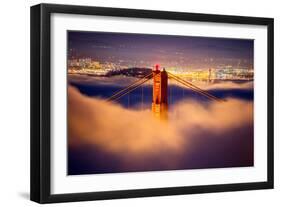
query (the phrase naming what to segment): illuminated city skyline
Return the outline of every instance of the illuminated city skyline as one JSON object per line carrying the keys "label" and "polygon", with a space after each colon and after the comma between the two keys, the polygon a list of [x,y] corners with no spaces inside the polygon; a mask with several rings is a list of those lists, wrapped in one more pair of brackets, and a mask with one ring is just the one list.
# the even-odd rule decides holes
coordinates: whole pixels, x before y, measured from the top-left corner
{"label": "illuminated city skyline", "polygon": [[253,69],[253,52],[254,40],[218,38],[163,35],[134,34],[122,33],[94,32],[68,31],[68,59],[90,58],[96,61],[117,64],[127,67],[150,67],[156,63],[160,63],[166,67],[174,67],[181,68],[181,70],[192,69],[221,68],[230,67],[248,69]]}

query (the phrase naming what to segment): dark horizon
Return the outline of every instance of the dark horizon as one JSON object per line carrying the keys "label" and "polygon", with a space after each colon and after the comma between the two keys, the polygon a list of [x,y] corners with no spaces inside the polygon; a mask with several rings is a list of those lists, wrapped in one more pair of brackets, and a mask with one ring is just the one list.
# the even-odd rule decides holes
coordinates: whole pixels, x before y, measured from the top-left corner
{"label": "dark horizon", "polygon": [[101,62],[105,61],[114,63],[119,62],[124,62],[128,64],[132,63],[142,65],[152,65],[155,63],[161,63],[162,65],[173,66],[189,66],[192,68],[197,68],[209,66],[215,67],[219,65],[228,65],[249,68],[253,68],[254,46],[254,40],[206,37],[183,36],[167,35],[145,34],[119,33],[103,32],[68,31],[68,59],[89,57]]}

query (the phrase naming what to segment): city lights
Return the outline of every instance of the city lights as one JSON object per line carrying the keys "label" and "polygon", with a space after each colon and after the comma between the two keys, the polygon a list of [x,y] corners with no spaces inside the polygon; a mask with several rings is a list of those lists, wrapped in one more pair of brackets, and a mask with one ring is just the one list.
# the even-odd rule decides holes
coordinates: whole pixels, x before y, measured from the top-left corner
{"label": "city lights", "polygon": [[[253,80],[254,70],[251,68],[236,67],[231,65],[218,65],[220,66],[209,68],[189,68],[185,66],[177,66],[165,67],[166,70],[173,73],[186,79],[195,81],[198,80]],[[118,75],[120,71],[127,69],[135,70],[135,73],[131,73],[130,76],[138,76],[138,69],[144,69],[151,70],[154,68],[160,68],[160,64],[155,65],[151,63],[151,66],[147,65],[143,66],[143,65],[132,67],[132,65],[127,65],[121,60],[114,62],[107,62],[109,61],[102,62],[88,57],[84,58],[72,59],[68,60],[68,73],[71,74],[92,75],[95,76],[105,76]]]}

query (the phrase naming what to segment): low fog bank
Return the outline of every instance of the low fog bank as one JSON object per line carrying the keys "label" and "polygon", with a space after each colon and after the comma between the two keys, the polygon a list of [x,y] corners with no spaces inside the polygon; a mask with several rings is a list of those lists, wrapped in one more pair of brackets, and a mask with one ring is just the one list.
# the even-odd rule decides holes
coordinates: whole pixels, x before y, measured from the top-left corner
{"label": "low fog bank", "polygon": [[[85,85],[89,85],[96,86],[94,85],[109,86],[120,86],[125,87],[139,80],[141,78],[131,77],[118,76],[110,77],[98,77],[83,75],[69,75],[68,74],[69,82],[74,84],[75,85],[81,85],[79,84]],[[253,89],[253,86],[254,82],[252,81],[237,81],[221,80],[217,80],[213,82],[202,81],[198,81],[190,82],[201,88],[205,90],[220,89],[228,90],[229,89]],[[168,81],[170,85],[182,86],[181,84],[173,79],[169,79]],[[150,80],[143,85],[151,85],[152,83]]]}
{"label": "low fog bank", "polygon": [[150,108],[144,111],[136,110],[128,110],[119,105],[95,98],[91,98],[83,95],[76,89],[70,86],[68,89],[68,126],[69,142],[71,146],[77,146],[83,144],[88,144],[97,146],[103,150],[115,153],[128,153],[132,154],[147,153],[156,153],[164,150],[172,150],[178,153],[189,145],[189,138],[198,133],[207,132],[210,134],[222,134],[229,130],[242,127],[253,122],[253,107],[252,102],[242,100],[230,99],[225,102],[213,102],[207,105],[203,105],[197,102],[193,101],[180,102],[169,109],[169,116],[168,121],[161,121],[153,117]]}

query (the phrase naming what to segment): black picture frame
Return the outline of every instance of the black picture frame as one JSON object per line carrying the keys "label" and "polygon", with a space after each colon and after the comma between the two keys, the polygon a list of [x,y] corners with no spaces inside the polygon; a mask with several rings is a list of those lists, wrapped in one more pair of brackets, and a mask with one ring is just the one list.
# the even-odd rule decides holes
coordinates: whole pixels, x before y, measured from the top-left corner
{"label": "black picture frame", "polygon": [[[269,18],[221,15],[186,13],[161,11],[143,10],[112,8],[81,6],[46,4],[40,4],[31,7],[31,55],[30,59],[31,65],[31,150],[30,199],[35,202],[42,203],[64,202],[93,200],[127,198],[137,197],[156,196],[202,193],[264,189],[269,189],[273,188],[274,178],[274,162],[273,131],[274,111],[273,99],[274,92],[273,73],[274,61],[273,56],[274,48],[274,20]],[[267,120],[267,181],[263,182],[255,182],[232,184],[226,184],[195,186],[145,189],[79,193],[67,194],[51,194],[50,172],[51,168],[50,155],[51,145],[50,141],[51,117],[50,111],[51,103],[51,92],[50,51],[50,33],[51,29],[50,24],[50,15],[53,13],[59,13],[124,17],[144,18],[187,21],[202,22],[211,22],[256,25],[263,25],[267,26],[267,57],[268,61],[267,68],[268,81],[267,84],[267,111],[268,115]]]}

